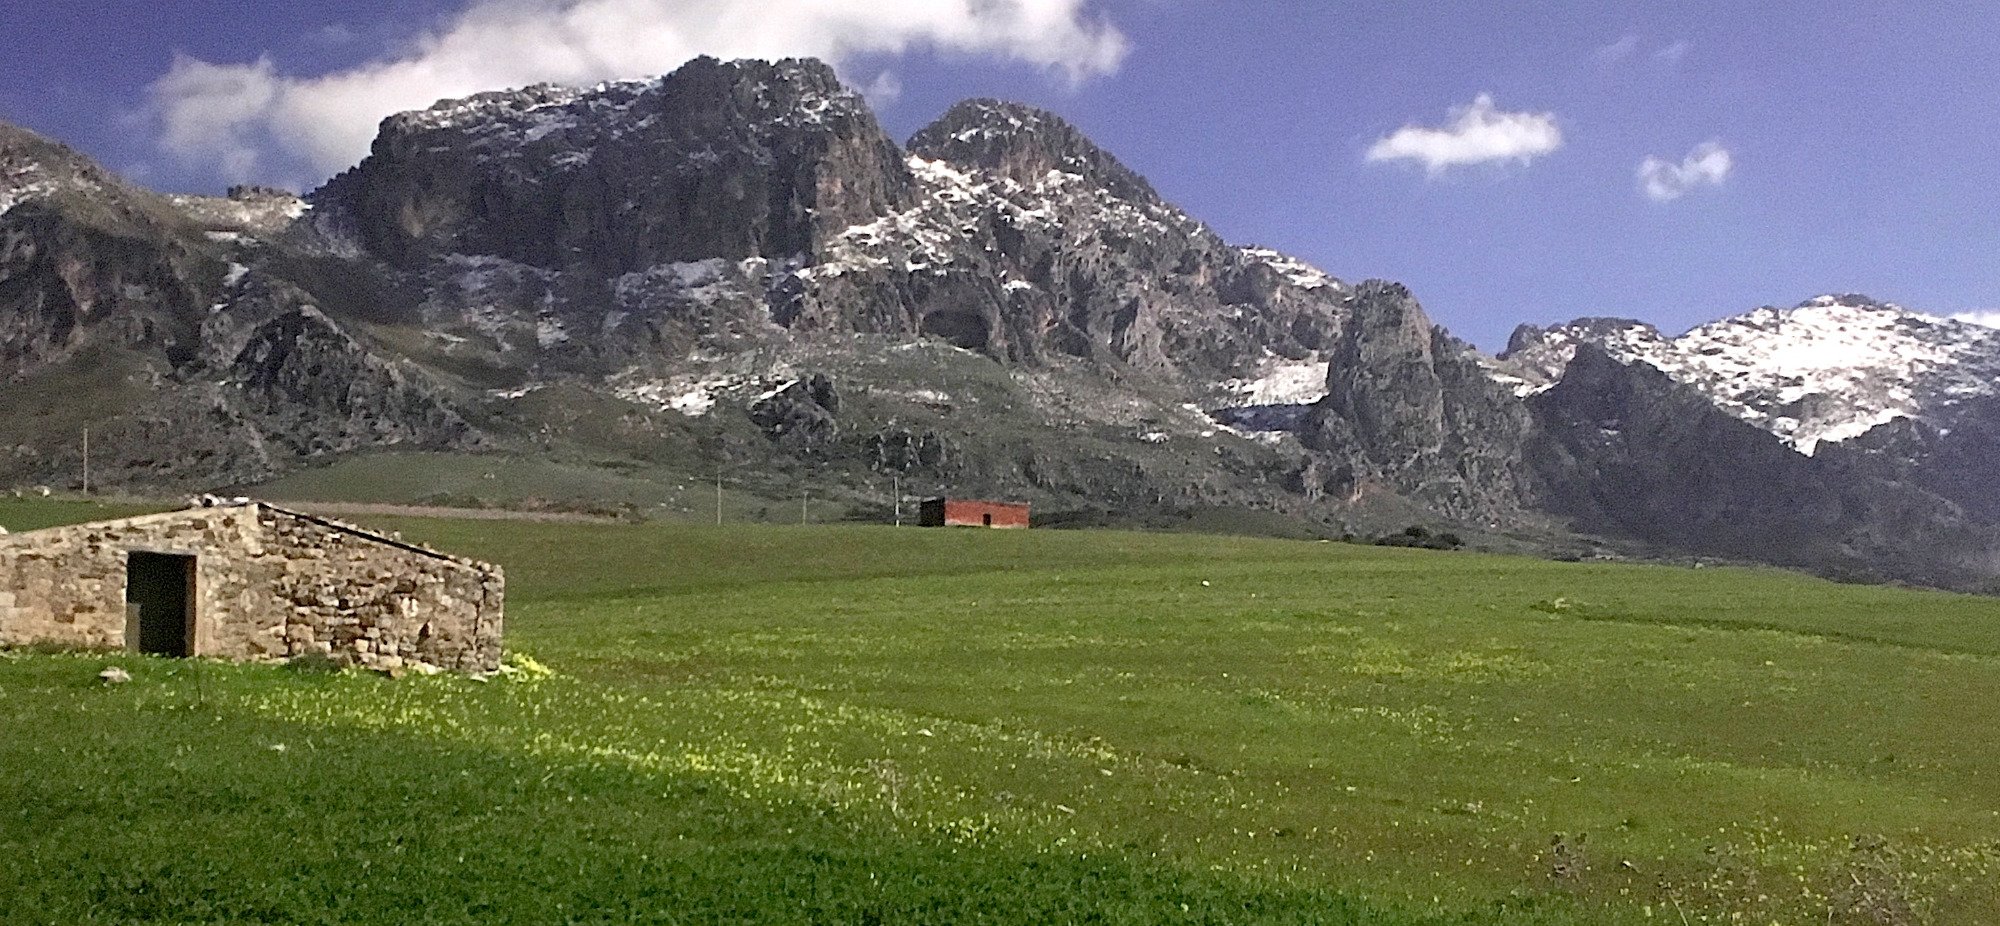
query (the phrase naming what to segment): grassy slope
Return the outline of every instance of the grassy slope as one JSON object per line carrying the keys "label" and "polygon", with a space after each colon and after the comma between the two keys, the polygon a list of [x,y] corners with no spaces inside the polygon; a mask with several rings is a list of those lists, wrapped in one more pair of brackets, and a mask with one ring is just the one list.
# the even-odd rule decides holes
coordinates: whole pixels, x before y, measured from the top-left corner
{"label": "grassy slope", "polygon": [[1620,922],[1741,914],[1749,922],[1861,922],[1907,903],[1933,923],[1999,921],[2000,601],[1822,583],[1782,573],[1575,565],[1306,543],[1138,534],[933,532],[876,528],[696,528],[401,521],[388,526],[510,567],[510,641],[562,673],[539,685],[305,676],[281,670],[136,661],[138,682],[107,692],[89,680],[104,658],[0,658],[0,726],[29,733],[0,739],[0,885],[0,921],[607,921],[712,922],[1166,921],[1271,922]]}

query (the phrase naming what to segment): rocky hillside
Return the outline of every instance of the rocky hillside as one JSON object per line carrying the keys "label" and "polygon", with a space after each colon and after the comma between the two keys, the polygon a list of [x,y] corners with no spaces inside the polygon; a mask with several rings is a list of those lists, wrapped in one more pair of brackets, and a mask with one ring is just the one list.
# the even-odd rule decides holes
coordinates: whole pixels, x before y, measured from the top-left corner
{"label": "rocky hillside", "polygon": [[173,201],[131,186],[61,145],[11,126],[0,126],[0,340],[0,469],[15,483],[80,479],[82,428],[93,429],[100,485],[193,487],[259,479],[299,464],[301,450],[333,454],[392,443],[452,450],[472,445],[474,437],[424,378],[351,334],[314,305],[317,300],[296,282],[252,269],[265,247],[247,243],[246,233],[286,227],[303,209],[294,196],[274,205],[271,191],[244,190],[227,199],[183,197]]}
{"label": "rocky hillside", "polygon": [[[92,428],[99,483],[150,489],[239,485],[378,452],[436,451],[411,460],[527,460],[604,480],[685,484],[728,472],[743,491],[784,498],[805,484],[861,513],[889,504],[884,487],[1024,496],[1068,523],[1166,523],[1212,511],[1252,511],[1335,535],[1436,523],[1517,547],[1690,551],[1957,585],[1990,576],[1993,514],[1952,466],[1992,445],[1970,384],[1993,377],[1957,332],[1850,300],[1739,320],[1675,340],[1632,322],[1592,321],[1521,333],[1505,359],[1485,356],[1434,326],[1405,287],[1381,281],[1352,285],[1277,251],[1227,243],[1060,117],[1013,103],[968,100],[900,145],[822,63],[699,60],[657,80],[488,93],[385,119],[370,156],[306,197],[251,187],[218,197],[152,195],[31,132],[0,129],[0,481],[74,483],[78,430]],[[1794,360],[1811,337],[1845,346],[1807,376]]]}
{"label": "rocky hillside", "polygon": [[1925,314],[1858,295],[1828,295],[1785,309],[1766,307],[1708,324],[1672,338],[1641,322],[1619,319],[1585,319],[1545,329],[1526,325],[1516,331],[1497,374],[1523,395],[1539,394],[1564,375],[1579,345],[1592,344],[1614,358],[1656,369],[1723,412],[1775,436],[1797,452],[1885,478],[1913,482],[1966,509],[1979,521],[2000,521],[2000,503],[1990,491],[2000,477],[2000,330]]}

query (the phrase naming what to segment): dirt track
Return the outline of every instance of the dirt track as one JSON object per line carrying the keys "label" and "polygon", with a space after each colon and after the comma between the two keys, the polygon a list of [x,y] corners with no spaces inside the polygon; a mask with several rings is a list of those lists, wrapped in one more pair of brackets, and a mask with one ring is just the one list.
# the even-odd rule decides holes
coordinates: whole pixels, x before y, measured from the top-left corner
{"label": "dirt track", "polygon": [[520,511],[501,509],[465,508],[346,502],[295,502],[272,499],[274,504],[297,510],[329,517],[352,517],[383,516],[556,523],[621,523],[615,518],[588,514],[563,512]]}

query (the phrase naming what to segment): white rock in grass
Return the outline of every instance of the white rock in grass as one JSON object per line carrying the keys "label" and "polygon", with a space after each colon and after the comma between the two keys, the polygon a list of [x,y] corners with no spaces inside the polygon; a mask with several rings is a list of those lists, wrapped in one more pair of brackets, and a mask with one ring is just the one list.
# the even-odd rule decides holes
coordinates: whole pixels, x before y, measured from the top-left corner
{"label": "white rock in grass", "polygon": [[108,684],[116,685],[129,682],[133,679],[128,672],[120,667],[113,666],[105,669],[99,673],[98,678]]}

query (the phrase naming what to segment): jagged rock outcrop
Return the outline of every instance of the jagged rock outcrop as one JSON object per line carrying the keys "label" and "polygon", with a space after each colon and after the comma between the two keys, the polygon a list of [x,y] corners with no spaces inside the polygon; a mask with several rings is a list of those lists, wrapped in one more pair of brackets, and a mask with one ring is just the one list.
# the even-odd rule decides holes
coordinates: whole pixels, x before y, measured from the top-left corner
{"label": "jagged rock outcrop", "polygon": [[309,456],[397,444],[441,448],[465,446],[472,433],[439,390],[421,384],[424,374],[403,370],[312,305],[315,295],[272,273],[282,262],[244,235],[281,233],[302,211],[297,198],[272,190],[240,189],[227,198],[163,197],[129,186],[68,149],[24,131],[0,124],[0,387],[11,414],[0,414],[0,446],[11,448],[0,467],[15,479],[67,481],[82,470],[76,431],[91,427],[93,480],[98,486],[189,488],[265,479]]}
{"label": "jagged rock outcrop", "polygon": [[472,430],[438,389],[416,381],[399,365],[378,356],[313,307],[305,306],[277,317],[255,328],[227,371],[227,382],[240,388],[241,406],[271,442],[306,457],[399,445],[435,449],[465,448],[475,443]]}
{"label": "jagged rock outcrop", "polygon": [[942,473],[952,461],[955,453],[950,441],[934,431],[914,431],[903,428],[894,428],[869,436],[866,445],[869,467],[872,471],[902,473],[923,470]]}
{"label": "jagged rock outcrop", "polygon": [[815,374],[793,382],[752,406],[750,412],[751,419],[773,441],[794,452],[811,453],[821,451],[839,436],[838,414],[840,402],[832,381],[823,374]]}
{"label": "jagged rock outcrop", "polygon": [[1436,328],[1407,289],[1397,284],[1373,281],[1361,285],[1347,302],[1347,323],[1332,350],[1325,397],[1308,415],[1300,435],[1305,445],[1333,458],[1324,489],[1354,493],[1374,484],[1387,486],[1452,518],[1486,522],[1519,514],[1528,494],[1520,459],[1530,424],[1526,412],[1477,362],[1472,348]]}
{"label": "jagged rock outcrop", "polygon": [[988,101],[963,104],[914,137],[907,155],[884,136],[863,102],[818,62],[719,62],[703,59],[660,79],[577,90],[547,87],[472,97],[389,119],[371,157],[312,196],[312,224],[425,278],[427,325],[469,343],[529,355],[508,361],[592,374],[694,350],[735,350],[795,333],[932,337],[1012,363],[1041,366],[1067,358],[1125,366],[1187,389],[1260,374],[1265,363],[1315,357],[1338,329],[1342,283],[1275,252],[1234,248],[1158,197],[1143,179],[1052,113]]}

